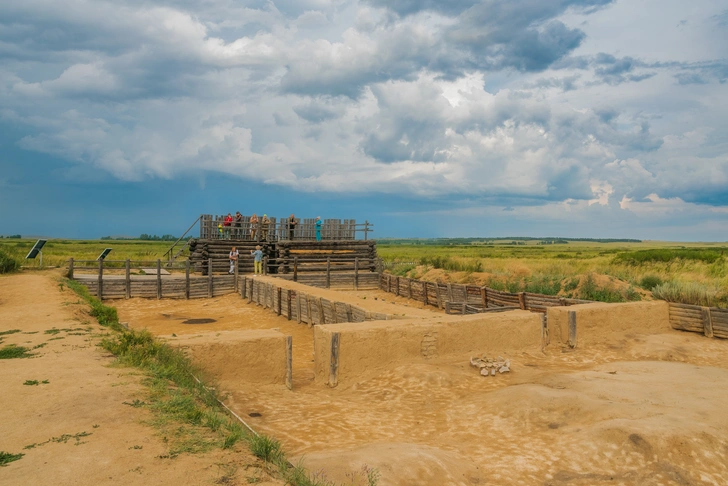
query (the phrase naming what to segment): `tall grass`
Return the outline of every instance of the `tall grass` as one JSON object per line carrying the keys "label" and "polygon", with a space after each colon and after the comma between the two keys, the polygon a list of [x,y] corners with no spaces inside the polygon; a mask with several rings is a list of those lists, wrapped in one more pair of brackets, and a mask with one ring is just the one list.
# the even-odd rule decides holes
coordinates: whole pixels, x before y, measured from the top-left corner
{"label": "tall grass", "polygon": [[20,269],[20,265],[19,261],[16,257],[12,256],[4,251],[0,249],[0,274],[9,273],[14,272]]}
{"label": "tall grass", "polygon": [[711,290],[702,284],[694,282],[687,282],[671,281],[656,286],[652,291],[654,297],[665,301],[704,306],[708,307],[719,306],[726,306],[725,297],[721,298],[717,290]]}

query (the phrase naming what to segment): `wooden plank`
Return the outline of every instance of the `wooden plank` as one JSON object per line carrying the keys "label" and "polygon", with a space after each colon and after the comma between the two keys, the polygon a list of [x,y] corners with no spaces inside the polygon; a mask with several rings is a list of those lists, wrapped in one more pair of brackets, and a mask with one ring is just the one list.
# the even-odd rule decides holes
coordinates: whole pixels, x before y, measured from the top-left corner
{"label": "wooden plank", "polygon": [[277,300],[278,298],[277,305],[277,315],[280,316],[282,312],[282,300],[281,302],[282,289],[281,287],[277,287]]}
{"label": "wooden plank", "polygon": [[99,300],[103,300],[103,263],[104,263],[103,259],[100,259],[98,263],[98,279],[97,292],[97,296]]}

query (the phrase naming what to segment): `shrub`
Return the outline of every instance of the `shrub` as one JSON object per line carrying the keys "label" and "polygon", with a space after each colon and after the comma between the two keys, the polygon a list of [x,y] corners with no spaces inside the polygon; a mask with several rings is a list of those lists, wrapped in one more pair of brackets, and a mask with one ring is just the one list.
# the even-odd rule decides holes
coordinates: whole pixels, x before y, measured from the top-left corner
{"label": "shrub", "polygon": [[641,250],[622,253],[616,256],[614,260],[617,263],[623,263],[637,265],[647,263],[662,262],[666,263],[677,259],[686,260],[701,261],[707,263],[713,263],[722,258],[722,250],[694,248],[696,249],[657,249]]}
{"label": "shrub", "polygon": [[716,305],[717,298],[715,291],[711,291],[704,285],[694,282],[684,282],[670,281],[657,286],[652,291],[653,297],[670,302],[697,305],[709,307]]}
{"label": "shrub", "polygon": [[0,251],[0,274],[14,272],[20,269],[20,264],[17,260],[1,250]]}
{"label": "shrub", "polygon": [[657,286],[662,284],[663,282],[662,278],[658,276],[654,275],[644,275],[640,281],[639,286],[644,289],[649,291]]}

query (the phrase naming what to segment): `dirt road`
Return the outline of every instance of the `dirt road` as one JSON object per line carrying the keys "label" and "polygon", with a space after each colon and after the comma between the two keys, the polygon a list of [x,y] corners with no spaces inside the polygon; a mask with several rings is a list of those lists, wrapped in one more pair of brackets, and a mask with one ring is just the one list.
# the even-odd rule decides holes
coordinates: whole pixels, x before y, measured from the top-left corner
{"label": "dirt road", "polygon": [[150,417],[148,410],[127,405],[145,397],[140,375],[135,370],[110,366],[114,358],[96,346],[104,330],[90,317],[76,295],[67,288],[63,289],[52,274],[24,274],[0,277],[0,333],[0,348],[12,344],[29,348],[33,356],[26,359],[0,359],[0,451],[25,454],[20,459],[0,468],[0,485],[139,485],[162,484],[199,485],[222,484],[249,484],[249,478],[258,484],[281,485],[258,468],[256,461],[242,445],[230,451],[214,450],[208,453],[170,457],[168,447],[150,426],[142,424]]}

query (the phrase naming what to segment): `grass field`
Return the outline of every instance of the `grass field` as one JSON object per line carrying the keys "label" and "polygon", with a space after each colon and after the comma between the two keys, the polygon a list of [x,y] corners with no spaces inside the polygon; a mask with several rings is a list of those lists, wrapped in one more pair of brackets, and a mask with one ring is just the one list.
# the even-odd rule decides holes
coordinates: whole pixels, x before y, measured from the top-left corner
{"label": "grass field", "polygon": [[[654,241],[619,241],[611,242],[583,241],[543,244],[544,240],[385,240],[378,241],[378,253],[389,272],[414,278],[433,279],[445,278],[453,282],[478,284],[512,292],[525,291],[553,295],[557,294],[602,301],[624,301],[651,298],[651,291],[656,290],[655,294],[671,300],[708,305],[728,306],[728,262],[728,243],[685,243]],[[71,257],[77,260],[94,260],[106,248],[114,248],[107,260],[153,261],[164,258],[164,254],[172,244],[167,241],[131,240],[49,240],[43,250],[43,267],[63,267]],[[26,268],[38,267],[38,260],[23,260],[36,240],[20,239],[0,239],[0,251],[20,262]]]}

